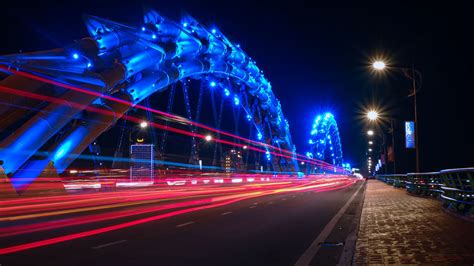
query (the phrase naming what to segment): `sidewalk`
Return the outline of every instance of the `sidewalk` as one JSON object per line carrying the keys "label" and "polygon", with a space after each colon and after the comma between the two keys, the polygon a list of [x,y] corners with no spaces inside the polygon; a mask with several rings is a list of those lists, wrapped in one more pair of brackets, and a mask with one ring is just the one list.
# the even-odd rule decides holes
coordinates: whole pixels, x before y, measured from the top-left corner
{"label": "sidewalk", "polygon": [[412,196],[402,189],[396,189],[377,180],[369,180],[367,186],[360,224],[354,260],[356,265],[378,264],[441,264],[459,265],[461,264],[474,265],[474,224],[451,216],[442,210],[441,202],[431,199]]}

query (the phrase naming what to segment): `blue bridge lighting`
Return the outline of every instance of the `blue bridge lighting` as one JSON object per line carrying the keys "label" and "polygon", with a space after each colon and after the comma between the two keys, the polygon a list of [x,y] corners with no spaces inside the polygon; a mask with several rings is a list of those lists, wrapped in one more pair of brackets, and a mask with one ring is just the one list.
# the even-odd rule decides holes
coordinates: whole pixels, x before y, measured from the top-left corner
{"label": "blue bridge lighting", "polygon": [[240,98],[239,100],[238,96],[234,96],[233,101],[234,99],[234,103],[237,107],[240,103]]}
{"label": "blue bridge lighting", "polygon": [[225,88],[224,91],[224,95],[226,96],[230,96],[230,92],[229,89]]}
{"label": "blue bridge lighting", "polygon": [[310,139],[308,142],[310,146],[309,152],[312,154],[316,154],[316,159],[323,160],[329,163],[333,163],[337,166],[342,166],[342,148],[338,129],[336,121],[333,114],[327,111],[324,115],[320,115],[316,116],[312,129],[310,133]]}
{"label": "blue bridge lighting", "polygon": [[[114,125],[131,108],[144,108],[140,103],[154,94],[169,89],[177,83],[185,81],[191,78],[201,82],[204,88],[223,87],[223,79],[227,82],[223,94],[229,98],[230,105],[242,107],[247,113],[247,118],[257,132],[257,138],[269,145],[277,144],[282,150],[295,151],[288,124],[272,87],[254,60],[215,28],[206,27],[189,16],[183,17],[178,24],[164,17],[154,10],[146,8],[142,24],[132,26],[93,16],[85,16],[84,21],[89,35],[88,42],[77,42],[67,46],[67,49],[59,49],[63,54],[54,60],[43,60],[50,55],[50,50],[30,53],[27,60],[20,60],[17,54],[1,56],[0,63],[11,65],[21,71],[26,69],[33,75],[47,74],[59,83],[85,88],[78,107],[47,105],[48,112],[40,112],[18,127],[17,134],[10,138],[0,140],[0,160],[4,161],[3,167],[7,174],[15,175],[23,165],[29,165],[36,160],[35,154],[44,148],[49,154],[42,156],[46,163],[52,162],[59,173],[64,172],[83,152],[96,139]],[[299,172],[297,160],[276,155],[269,165],[271,171],[281,172],[286,171]],[[81,116],[88,107],[104,109],[113,114],[91,113],[91,120]],[[319,138],[320,132],[316,130],[312,136],[313,145]],[[70,126],[75,119],[82,120],[77,126]],[[44,164],[37,164],[39,173]],[[270,162],[270,151],[265,155]],[[124,101],[128,104],[116,104]]]}

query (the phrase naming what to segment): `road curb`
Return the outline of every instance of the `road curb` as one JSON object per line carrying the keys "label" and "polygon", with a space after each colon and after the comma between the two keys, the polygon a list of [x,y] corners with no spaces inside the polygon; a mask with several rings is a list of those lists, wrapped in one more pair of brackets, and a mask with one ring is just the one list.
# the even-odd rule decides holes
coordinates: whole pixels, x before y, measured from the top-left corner
{"label": "road curb", "polygon": [[357,209],[356,217],[353,220],[352,224],[354,228],[350,233],[345,240],[345,245],[342,253],[337,264],[338,265],[353,265],[354,258],[356,245],[357,240],[359,231],[360,225],[361,216],[364,204],[367,185],[367,181],[365,181],[363,187],[363,193],[361,202],[358,204],[360,205]]}

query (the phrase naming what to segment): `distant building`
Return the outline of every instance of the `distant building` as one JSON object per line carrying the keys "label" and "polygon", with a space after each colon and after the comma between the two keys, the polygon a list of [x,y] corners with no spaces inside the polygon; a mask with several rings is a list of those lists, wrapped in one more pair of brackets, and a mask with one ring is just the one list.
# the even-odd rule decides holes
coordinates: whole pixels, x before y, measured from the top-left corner
{"label": "distant building", "polygon": [[153,164],[154,157],[154,144],[136,144],[130,146],[130,157],[131,161],[130,170],[130,181],[154,181],[154,162]]}
{"label": "distant building", "polygon": [[244,170],[245,166],[243,162],[243,158],[242,153],[240,150],[233,149],[228,151],[224,152],[223,157],[222,167],[226,170],[224,171],[228,173],[232,172],[236,172]]}

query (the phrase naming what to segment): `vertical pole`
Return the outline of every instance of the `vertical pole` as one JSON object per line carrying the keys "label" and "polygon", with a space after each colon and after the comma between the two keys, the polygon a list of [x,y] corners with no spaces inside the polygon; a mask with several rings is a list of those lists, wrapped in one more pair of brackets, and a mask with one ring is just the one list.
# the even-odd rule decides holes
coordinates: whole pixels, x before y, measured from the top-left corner
{"label": "vertical pole", "polygon": [[383,164],[384,174],[388,174],[388,167],[387,163],[388,163],[387,149],[387,145],[385,137],[385,134],[382,130],[383,143],[382,145],[383,149],[384,165]]}
{"label": "vertical pole", "polygon": [[417,116],[417,98],[416,83],[416,79],[414,65],[412,65],[412,81],[414,100],[414,112],[415,132],[415,142],[416,162],[416,172],[418,173],[420,172],[419,157],[419,153],[418,128],[419,128]]}
{"label": "vertical pole", "polygon": [[393,123],[393,119],[390,119],[391,130],[392,134],[392,145],[393,161],[393,174],[396,174],[396,161],[395,146],[394,129]]}

